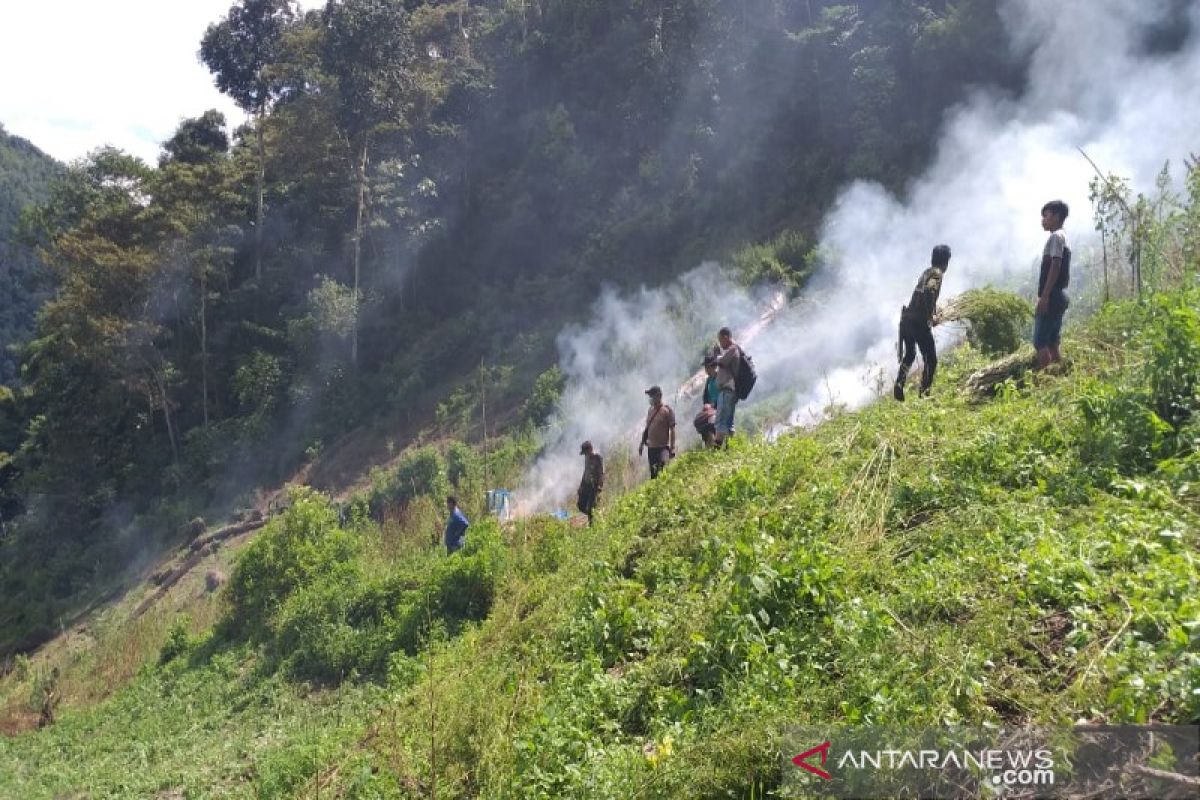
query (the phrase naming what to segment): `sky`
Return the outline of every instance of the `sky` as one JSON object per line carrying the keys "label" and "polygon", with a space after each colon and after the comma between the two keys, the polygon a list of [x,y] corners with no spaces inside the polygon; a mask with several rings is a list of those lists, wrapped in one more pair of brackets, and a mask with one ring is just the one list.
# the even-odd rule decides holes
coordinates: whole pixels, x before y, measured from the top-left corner
{"label": "sky", "polygon": [[76,159],[107,143],[154,162],[161,142],[170,136],[180,121],[214,107],[224,113],[232,128],[245,116],[215,88],[211,75],[198,58],[199,43],[207,26],[225,16],[233,0],[61,0],[38,3],[4,1],[0,38],[0,122],[8,132],[26,139],[62,162]]}

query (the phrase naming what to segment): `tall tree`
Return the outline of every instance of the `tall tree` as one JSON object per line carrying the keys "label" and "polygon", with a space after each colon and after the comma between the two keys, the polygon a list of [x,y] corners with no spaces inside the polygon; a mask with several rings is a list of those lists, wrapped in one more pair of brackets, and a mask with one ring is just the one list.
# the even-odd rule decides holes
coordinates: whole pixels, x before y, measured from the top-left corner
{"label": "tall tree", "polygon": [[[339,101],[338,112],[339,124],[354,155],[356,209],[352,247],[353,291],[357,307],[360,302],[362,240],[367,220],[367,174],[372,136],[385,127],[403,128],[413,99],[415,50],[408,11],[401,0],[330,0],[324,11],[323,69],[336,83]],[[351,362],[358,365],[358,316],[356,311],[351,343]]]}
{"label": "tall tree", "polygon": [[[58,293],[39,313],[37,332],[24,363],[31,426],[19,453],[32,493],[48,496],[68,535],[77,536],[99,521],[102,511],[145,476],[136,466],[151,469],[178,462],[180,437],[171,390],[176,370],[155,341],[162,333],[155,292],[157,264],[144,219],[152,173],[140,160],[107,148],[72,167],[55,186],[51,198],[36,219],[44,259],[56,272]],[[162,412],[167,448],[155,449],[153,416]]]}
{"label": "tall tree", "polygon": [[261,280],[262,249],[264,216],[265,151],[263,126],[266,113],[283,88],[280,81],[271,68],[279,56],[284,34],[296,18],[293,0],[243,0],[231,7],[225,19],[208,27],[201,42],[200,57],[214,74],[218,88],[231,97],[240,108],[254,115],[258,162],[256,178],[255,269],[256,280]]}
{"label": "tall tree", "polygon": [[[149,186],[153,201],[144,213],[148,221],[154,224],[169,282],[174,284],[173,294],[177,297],[182,287],[193,289],[197,300],[196,319],[199,330],[202,424],[207,428],[210,408],[209,330],[210,276],[223,274],[234,256],[231,238],[240,231],[225,222],[233,216],[237,204],[236,175],[227,154],[228,138],[224,130],[224,115],[211,109],[199,118],[184,120],[175,133],[164,145],[159,171],[152,176]],[[184,342],[177,343],[177,354],[182,364]],[[180,281],[173,280],[172,271],[181,272]]]}

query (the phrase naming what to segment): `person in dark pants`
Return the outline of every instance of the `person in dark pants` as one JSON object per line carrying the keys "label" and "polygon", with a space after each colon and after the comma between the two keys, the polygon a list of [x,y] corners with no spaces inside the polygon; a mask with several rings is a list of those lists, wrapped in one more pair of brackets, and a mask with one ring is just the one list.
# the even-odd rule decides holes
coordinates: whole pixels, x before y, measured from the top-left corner
{"label": "person in dark pants", "polygon": [[1045,246],[1039,272],[1038,299],[1035,312],[1033,343],[1037,353],[1036,368],[1042,369],[1061,360],[1059,349],[1063,319],[1070,302],[1065,290],[1069,286],[1071,253],[1062,229],[1069,212],[1068,205],[1059,199],[1046,204],[1041,211],[1043,229],[1050,234]]}
{"label": "person in dark pants", "polygon": [[457,500],[455,496],[447,496],[446,504],[449,515],[444,534],[444,540],[448,555],[452,554],[462,547],[465,541],[465,537],[469,522],[457,505]]}
{"label": "person in dark pants", "polygon": [[650,407],[647,413],[646,422],[638,452],[640,457],[644,450],[648,451],[650,478],[656,478],[675,453],[675,415],[670,406],[663,403],[661,387],[653,386],[645,392],[649,399]]}
{"label": "person in dark pants", "polygon": [[604,469],[602,456],[594,452],[593,444],[589,441],[585,441],[581,446],[580,454],[584,456],[585,462],[584,470],[577,496],[577,509],[587,516],[589,526],[593,525],[593,513],[604,484]]}
{"label": "person in dark pants", "polygon": [[922,396],[928,394],[934,380],[937,366],[937,357],[932,328],[936,323],[935,315],[943,278],[951,257],[950,248],[945,244],[934,247],[931,257],[931,266],[922,273],[912,294],[909,304],[902,308],[899,329],[898,353],[900,364],[893,390],[894,399],[901,401],[905,399],[904,388],[908,374],[919,348],[923,364],[922,377],[919,391]]}

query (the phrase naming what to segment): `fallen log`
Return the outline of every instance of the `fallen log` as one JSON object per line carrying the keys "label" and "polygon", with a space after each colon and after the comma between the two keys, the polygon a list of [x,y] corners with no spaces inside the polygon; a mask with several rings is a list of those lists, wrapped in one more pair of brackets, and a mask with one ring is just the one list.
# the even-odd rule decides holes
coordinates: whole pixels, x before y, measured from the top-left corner
{"label": "fallen log", "polygon": [[212,544],[265,526],[266,520],[260,517],[255,518],[220,529],[209,535],[199,538],[192,542],[190,546],[193,551],[202,549]]}
{"label": "fallen log", "polygon": [[157,589],[136,608],[132,617],[136,619],[143,614],[207,556],[216,551],[218,543],[238,535],[252,531],[265,526],[266,520],[260,517],[248,521],[225,527],[207,536],[197,539],[190,544],[190,553],[178,567],[156,573],[153,577],[158,585]]}
{"label": "fallen log", "polygon": [[1138,772],[1149,777],[1167,781],[1185,787],[1189,787],[1192,791],[1200,789],[1200,778],[1193,776],[1185,775],[1153,768],[1142,765],[1138,765],[1134,769]]}
{"label": "fallen log", "polygon": [[180,580],[193,568],[203,560],[212,551],[204,549],[194,551],[188,555],[179,567],[171,571],[165,579],[159,584],[158,588],[137,607],[132,615],[134,619],[140,617],[156,602],[160,599]]}
{"label": "fallen log", "polygon": [[1036,366],[1036,355],[1031,348],[1026,347],[1011,355],[991,363],[972,374],[966,381],[965,388],[975,399],[984,399],[994,395],[999,385],[1011,379],[1015,381],[1018,386],[1023,385],[1024,377]]}

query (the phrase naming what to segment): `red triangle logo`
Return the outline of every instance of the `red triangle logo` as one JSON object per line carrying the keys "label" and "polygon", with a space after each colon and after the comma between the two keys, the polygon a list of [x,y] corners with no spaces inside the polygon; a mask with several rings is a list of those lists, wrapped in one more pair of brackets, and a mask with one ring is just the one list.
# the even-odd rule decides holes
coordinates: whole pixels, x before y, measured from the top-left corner
{"label": "red triangle logo", "polygon": [[792,763],[801,768],[826,780],[831,780],[831,774],[820,768],[807,763],[807,759],[815,754],[820,753],[820,763],[823,767],[826,762],[831,742],[827,740],[822,744],[796,756],[791,759]]}

